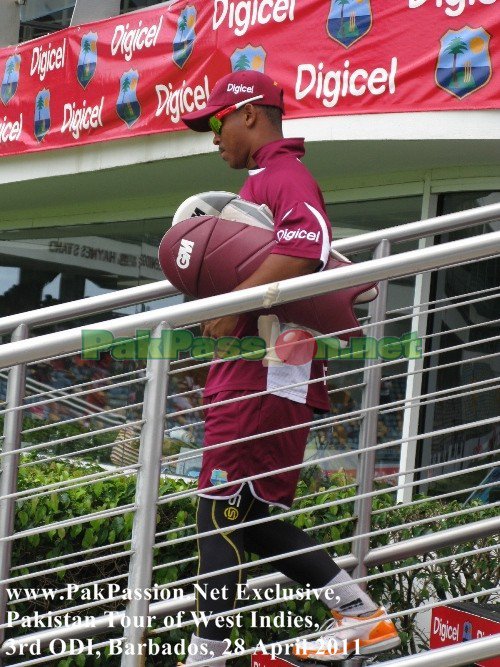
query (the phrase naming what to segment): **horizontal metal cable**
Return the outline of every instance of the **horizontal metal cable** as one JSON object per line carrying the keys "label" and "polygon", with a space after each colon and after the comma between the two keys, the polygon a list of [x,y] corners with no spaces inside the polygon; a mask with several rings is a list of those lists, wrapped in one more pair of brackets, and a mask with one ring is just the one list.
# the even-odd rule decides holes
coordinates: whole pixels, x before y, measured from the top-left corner
{"label": "horizontal metal cable", "polygon": [[[307,499],[311,499],[320,495],[324,495],[334,491],[336,493],[353,488],[357,488],[357,483],[347,484],[348,485],[330,487],[330,488],[307,495],[295,497],[292,503],[302,502]],[[185,532],[188,530],[196,528],[196,523],[177,527],[155,533],[155,537],[158,538],[174,533]],[[315,512],[315,507],[311,506],[310,508],[302,508],[299,510],[290,510],[283,512],[273,518],[283,519],[291,517],[311,511],[311,512]],[[314,530],[315,526],[304,529],[305,531]],[[172,543],[168,541],[163,544],[169,545]],[[352,520],[352,517],[345,520]],[[260,522],[256,519],[256,523]]]}
{"label": "horizontal metal cable", "polygon": [[453,301],[464,297],[473,297],[477,296],[481,297],[464,303],[474,303],[485,300],[488,300],[500,297],[500,288],[496,286],[495,287],[469,292],[464,292],[458,295],[450,296],[452,295],[443,298],[426,301],[422,301],[417,304],[412,304],[402,307],[389,310],[386,311],[386,315],[390,315],[410,309],[413,310],[420,307],[427,307],[445,303],[451,307],[456,308],[457,306],[463,304],[454,304]]}
{"label": "horizontal metal cable", "polygon": [[[38,487],[32,487],[26,490],[0,496],[0,501],[9,498],[15,498],[18,500],[27,500],[44,495],[44,491],[56,490],[60,491],[69,488],[79,488],[79,485],[84,486],[95,481],[105,481],[121,475],[124,471],[131,470],[138,468],[140,464],[133,464],[123,467],[119,467],[114,470],[107,470],[102,472],[94,473],[85,476],[72,478]],[[32,495],[32,491],[40,492]],[[70,487],[65,485],[71,484]]]}
{"label": "horizontal metal cable", "polygon": [[170,567],[174,567],[175,566],[197,561],[199,556],[195,555],[197,556],[193,556],[166,563],[162,563],[158,565],[152,567],[152,572],[153,572]]}
{"label": "horizontal metal cable", "polygon": [[18,532],[12,535],[0,538],[0,542],[11,541],[25,538],[36,534],[36,535],[60,528],[64,528],[85,523],[91,521],[119,515],[134,511],[136,507],[135,504],[130,503],[117,508],[104,510],[74,518],[52,523]]}
{"label": "horizontal metal cable", "polygon": [[[435,314],[439,312],[445,312],[453,307],[455,309],[460,307],[483,302],[491,299],[498,298],[499,294],[498,295],[475,299],[467,299],[459,303],[431,309],[418,311],[418,317],[430,314]],[[170,373],[174,375],[190,370],[208,367],[213,363],[224,363],[224,361],[210,360],[205,362],[193,357],[171,362],[171,369],[190,361],[195,361],[199,362],[193,366],[184,367],[177,371],[171,370]],[[313,338],[317,341],[338,336],[355,331],[355,327],[326,334],[318,334]],[[398,322],[411,319],[415,316],[414,312],[397,317],[393,317],[390,321],[391,325]],[[365,332],[380,324],[387,324],[387,319],[370,322],[362,326]],[[429,302],[426,304],[417,304],[399,309],[400,311],[410,308],[414,309],[419,308],[423,305],[431,305],[438,302]],[[483,326],[483,323],[469,325],[459,330],[466,330],[472,328]],[[439,331],[438,333],[424,335],[421,339],[425,339],[441,335]],[[270,346],[265,348],[266,353],[272,351],[274,347]],[[464,294],[459,297],[468,296],[469,295]],[[439,302],[447,301],[444,299]],[[500,320],[493,320],[495,322]],[[453,298],[459,298],[458,296]]]}
{"label": "horizontal metal cable", "polygon": [[[72,628],[68,628],[69,632],[59,629],[57,637],[62,634],[67,637],[73,636],[81,636],[83,637],[93,635],[106,630],[112,625],[120,628],[120,624],[125,614],[124,612],[116,612],[108,618],[101,617],[95,619],[95,624],[96,630],[93,632],[85,627],[82,628],[81,624],[77,624]],[[22,636],[23,644],[29,643],[33,643],[35,637],[43,636],[42,642],[47,643],[54,634],[52,630],[34,635]],[[163,615],[168,612],[164,604],[157,603],[152,605],[150,609],[152,613],[159,613]],[[256,606],[259,608],[275,603],[275,601],[268,603],[262,603]],[[19,640],[11,640],[14,646],[18,646]],[[491,590],[481,591],[481,595],[489,594]],[[468,598],[476,597],[479,593],[469,594]],[[1,653],[5,654],[5,643],[1,649]],[[498,589],[492,589],[494,593]],[[362,581],[358,578],[357,582]],[[194,596],[191,597],[194,602]],[[157,631],[153,631],[151,634]]]}
{"label": "horizontal metal cable", "polygon": [[[479,458],[492,457],[500,454],[500,450],[490,450],[467,456],[438,463],[434,463],[426,466],[405,469],[403,472],[396,472],[373,478],[375,482],[382,482],[396,477],[419,473],[434,469],[437,467],[445,467],[456,464],[479,459]],[[464,469],[464,475],[470,470],[468,469]],[[422,484],[426,483],[426,480],[420,479]]]}
{"label": "horizontal metal cable", "polygon": [[[94,413],[82,415],[82,416],[64,420],[64,426],[71,424],[107,416],[107,415],[118,412],[125,411],[136,408],[141,408],[143,405],[143,401],[98,411]],[[62,422],[54,422],[44,425],[23,430],[22,432],[24,435],[60,426]],[[122,426],[126,425],[126,421],[120,425]]]}
{"label": "horizontal metal cable", "polygon": [[[480,302],[497,297],[495,296],[480,298],[475,300],[469,299],[466,300],[462,303],[455,304],[429,310],[419,311],[419,316],[448,310],[452,307],[457,308],[463,305],[469,305],[473,303]],[[195,368],[203,368],[211,365],[212,361],[203,362],[197,359],[198,363],[194,366],[178,370],[171,370],[171,374],[174,375],[187,370],[191,370]],[[316,340],[333,336],[337,336],[355,331],[357,329],[353,327],[348,329],[341,330],[327,334],[315,336]],[[391,319],[391,323],[402,321],[406,319],[410,319],[414,317],[413,311],[412,313]],[[175,369],[175,366],[184,363],[195,360],[197,358],[190,357],[190,358],[171,362],[171,367]],[[367,330],[381,323],[382,322],[371,322],[364,325],[363,328]],[[468,296],[466,293],[453,298],[456,298]],[[417,304],[416,305],[408,306],[408,308],[418,308]],[[266,348],[266,352],[270,351],[272,348]],[[466,264],[456,264],[455,266],[461,266]],[[430,305],[434,302],[428,302],[427,306]],[[468,263],[474,263],[474,260]]]}
{"label": "horizontal metal cable", "polygon": [[456,667],[460,665],[464,666],[472,661],[476,664],[484,664],[488,658],[494,658],[500,656],[500,635],[497,634],[493,635],[485,635],[471,640],[466,643],[448,645],[401,658],[393,658],[386,662],[372,662],[373,666],[384,664],[384,667]]}
{"label": "horizontal metal cable", "polygon": [[[42,560],[39,560],[28,563],[12,566],[11,571],[38,566],[65,560],[72,558],[91,555],[90,554],[113,548],[117,548],[131,543],[131,539],[121,541],[95,547],[91,547],[83,550],[66,554],[61,554],[57,556]],[[34,576],[30,573],[23,576],[27,578]],[[10,579],[1,581],[0,584],[12,581]],[[38,575],[41,572],[35,572],[34,575]]]}
{"label": "horizontal metal cable", "polygon": [[[444,243],[438,246],[401,253],[393,256],[368,261],[361,264],[351,264],[335,271],[321,272],[301,277],[284,280],[279,283],[280,303],[302,299],[366,282],[367,278],[376,281],[399,277],[452,265],[459,260],[461,264],[470,259],[475,261],[496,255],[500,237],[499,232],[489,232],[478,237]],[[115,336],[128,335],[139,327],[144,328],[165,320],[172,326],[190,324],[207,318],[241,312],[255,311],[263,307],[269,285],[251,287],[237,292],[231,292],[221,297],[210,297],[193,302],[189,302],[135,315],[131,315],[99,323],[101,328],[105,328]],[[81,342],[81,328],[75,327],[62,333],[48,334],[26,341],[7,343],[0,348],[0,365],[6,367],[33,360],[39,357],[48,357],[56,351],[62,353],[76,352]]]}
{"label": "horizontal metal cable", "polygon": [[122,386],[134,385],[139,382],[135,380],[130,380],[112,385],[107,385],[100,387],[67,394],[63,396],[32,402],[25,402],[24,405],[14,408],[5,410],[5,413],[12,411],[13,412],[21,410],[26,410],[59,402],[63,400],[77,398],[94,394],[99,392],[103,393]]}
{"label": "horizontal metal cable", "polygon": [[[310,425],[311,432],[317,430],[322,430],[326,427],[356,421],[361,418],[369,411],[379,411],[381,415],[407,408],[414,403],[421,405],[425,405],[431,402],[431,398],[435,402],[445,401],[455,399],[467,395],[480,393],[497,389],[500,385],[488,386],[484,387],[482,385],[489,385],[498,381],[496,378],[474,382],[467,385],[468,389],[466,392],[449,394],[449,392],[458,392],[463,389],[463,386],[454,387],[447,389],[419,395],[408,399],[406,398],[398,399],[389,403],[379,404],[368,409],[364,408],[348,413],[343,413],[326,418],[319,426],[315,420],[304,425]],[[182,460],[191,460],[197,458],[202,449],[194,450],[193,456],[182,456]],[[175,454],[165,458],[164,461],[174,463],[180,460],[179,455]],[[227,445],[234,444],[238,444],[244,440],[222,443]],[[473,387],[483,387],[472,392],[469,390]],[[215,448],[219,445],[206,446],[205,449]],[[359,415],[351,419],[347,416],[356,414]],[[274,433],[264,433],[263,436],[271,435]],[[388,477],[400,475],[396,474],[386,476]],[[283,429],[279,432],[284,432],[289,429]],[[430,399],[425,401],[421,399]]]}
{"label": "horizontal metal cable", "polygon": [[[12,331],[22,323],[36,327],[67,320],[83,312],[86,316],[124,306],[139,305],[146,301],[158,299],[159,290],[170,296],[179,293],[167,280],[121,291],[117,294],[96,296],[78,300],[70,304],[61,304],[15,316],[4,317],[5,323],[3,332]],[[384,237],[395,243],[402,242],[466,227],[477,226],[494,219],[483,211],[495,211],[495,205],[487,206],[410,223],[396,227],[383,229],[332,242],[332,247],[344,253],[355,253],[362,250],[375,248]],[[136,293],[136,297],[130,296]]]}
{"label": "horizontal metal cable", "polygon": [[479,394],[500,388],[500,382],[499,378],[490,378],[490,379],[474,382],[428,393],[429,394],[421,394],[408,399],[402,398],[390,403],[379,404],[375,407],[381,408],[380,415],[387,414],[402,410],[408,405],[408,408],[412,403],[419,402],[419,405],[424,406],[433,402],[437,403],[449,400],[453,400],[466,396]]}
{"label": "horizontal metal cable", "polygon": [[[70,462],[76,462],[73,460],[75,456],[81,456],[88,453],[94,453],[100,450],[112,448],[117,443],[112,442],[84,449],[80,449],[76,452],[67,452],[67,453],[55,456],[51,456],[39,455],[38,460],[23,463],[19,468],[27,468],[35,465],[46,464],[54,461],[67,459]],[[82,460],[78,460],[78,465],[85,463],[96,465],[91,462],[84,459]]]}
{"label": "horizontal metal cable", "polygon": [[[79,384],[63,389],[55,389],[28,396],[27,399],[46,396],[56,393],[63,394],[59,396],[38,402],[32,402],[4,410],[0,411],[0,415],[10,412],[14,412],[52,403],[65,399],[71,399],[95,393],[98,391],[107,391],[116,387],[145,382],[145,378],[136,379],[113,384],[95,387],[97,384],[103,382],[109,382],[109,378],[107,377]],[[91,389],[77,392],[67,393],[66,389],[72,389],[91,386]],[[131,375],[129,373],[117,375],[118,377]]]}
{"label": "horizontal metal cable", "polygon": [[[74,436],[69,436],[38,444],[25,447],[7,452],[0,453],[0,458],[3,457],[19,453],[25,453],[69,442],[73,442],[82,439],[116,431],[123,429],[123,424],[119,424],[93,431],[89,433],[78,434]],[[128,423],[129,426],[141,424],[145,421],[140,419]]]}

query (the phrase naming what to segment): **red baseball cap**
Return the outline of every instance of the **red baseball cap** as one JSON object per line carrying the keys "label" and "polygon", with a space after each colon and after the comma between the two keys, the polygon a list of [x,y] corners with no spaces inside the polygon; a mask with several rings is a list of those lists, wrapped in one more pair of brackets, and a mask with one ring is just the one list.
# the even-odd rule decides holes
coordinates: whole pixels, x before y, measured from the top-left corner
{"label": "red baseball cap", "polygon": [[[182,121],[192,130],[200,132],[211,131],[208,122],[209,118],[219,111],[234,104],[252,100],[252,104],[279,107],[284,113],[283,89],[277,82],[265,74],[251,70],[245,70],[231,73],[218,80],[211,93],[204,109],[186,114],[181,117]],[[256,96],[263,96],[259,99],[254,101]]]}

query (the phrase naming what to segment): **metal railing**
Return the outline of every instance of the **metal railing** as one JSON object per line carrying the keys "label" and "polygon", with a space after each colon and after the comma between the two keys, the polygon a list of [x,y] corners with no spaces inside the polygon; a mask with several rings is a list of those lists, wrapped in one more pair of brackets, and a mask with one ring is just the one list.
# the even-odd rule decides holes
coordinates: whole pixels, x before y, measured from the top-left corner
{"label": "metal railing", "polygon": [[[62,423],[23,424],[23,415],[57,404],[61,397],[56,391],[25,398],[26,374],[39,364],[65,363],[81,350],[81,330],[107,330],[115,337],[133,337],[137,330],[151,329],[158,338],[163,330],[191,326],[202,320],[238,312],[247,312],[373,280],[382,281],[380,298],[370,306],[365,326],[368,335],[381,339],[388,324],[411,322],[417,308],[421,315],[452,312],[500,297],[500,288],[464,292],[450,300],[416,303],[386,314],[387,281],[439,268],[465,266],[499,256],[500,231],[390,256],[390,244],[500,220],[499,204],[349,239],[333,244],[342,253],[375,248],[374,259],[324,274],[317,274],[261,287],[29,338],[34,328],[162,297],[175,291],[167,282],[3,318],[0,333],[13,332],[13,341],[0,347],[0,367],[10,367],[5,408],[0,495],[0,656],[21,665],[51,663],[56,657],[43,649],[52,645],[59,658],[76,653],[66,642],[93,637],[93,654],[122,644],[138,647],[146,640],[193,629],[193,620],[184,614],[193,608],[192,584],[201,580],[194,571],[196,531],[190,511],[196,492],[192,484],[173,481],[160,473],[198,455],[164,450],[165,436],[181,426],[188,434],[202,428],[201,385],[183,386],[183,380],[203,371],[211,362],[194,358],[177,361],[149,359],[145,371],[140,364],[123,372],[118,363],[104,375],[77,382],[72,395],[83,401],[98,394],[102,401],[96,412],[65,420],[78,432],[68,435]],[[320,535],[322,546],[343,555],[336,559],[362,585],[387,585],[388,578],[410,577],[412,572],[431,574],[443,566],[460,572],[448,591],[435,591],[429,604],[420,603],[390,614],[401,623],[446,601],[457,601],[497,595],[499,591],[494,569],[489,586],[478,582],[472,593],[460,579],[468,562],[498,561],[499,502],[465,506],[450,501],[468,487],[415,498],[405,505],[410,514],[400,515],[395,492],[420,485],[433,466],[419,465],[402,473],[398,469],[377,475],[376,454],[455,434],[458,441],[474,430],[492,429],[500,420],[497,415],[430,428],[405,438],[390,430],[384,437],[378,431],[380,423],[415,407],[464,400],[479,400],[499,390],[498,378],[477,379],[444,389],[427,387],[416,395],[388,394],[381,402],[381,386],[403,382],[409,369],[399,360],[373,360],[329,370],[332,396],[341,391],[362,393],[362,399],[341,412],[311,422],[312,436],[359,427],[359,449],[321,449],[299,466],[303,472],[356,459],[357,478],[335,475],[330,485],[317,490],[303,486],[294,507],[279,518],[306,521],[308,532]],[[499,338],[494,319],[467,340],[459,338],[465,327],[457,319],[454,343],[432,345],[440,332],[429,333],[423,342],[423,359],[429,362],[419,373],[466,366],[471,360],[443,361],[440,356],[466,349],[476,362],[497,359]],[[498,637],[469,643],[465,654],[450,647],[439,652],[393,660],[390,664],[461,664],[494,655]],[[477,452],[441,462],[433,484],[472,474],[483,476],[494,466],[499,451]],[[110,415],[126,418],[131,432],[122,434],[119,447],[141,441],[134,461],[126,465],[98,467],[74,463],[80,456],[106,462],[123,425],[106,422]],[[77,516],[68,500],[87,495],[97,502],[100,488],[121,479],[123,493],[97,507],[84,503]],[[290,584],[284,575],[262,574],[249,580],[249,590]],[[63,537],[85,536],[65,553],[47,547],[59,533]],[[154,590],[156,598],[123,600],[122,590]],[[139,650],[115,658],[128,666],[144,664],[144,654]],[[67,585],[100,592],[91,599],[68,595]],[[250,601],[237,611],[242,615],[277,604]],[[52,502],[53,518],[36,515],[45,498]],[[72,473],[55,479],[48,474],[66,461]],[[272,565],[273,557],[246,563],[245,571]],[[124,390],[117,405],[102,398],[116,389]],[[20,599],[9,599],[8,590],[21,590]],[[46,584],[57,602],[44,599]],[[29,553],[42,542],[47,553]],[[474,481],[470,488],[487,488],[495,483],[481,485]],[[50,624],[68,614],[62,626]],[[214,446],[237,446],[239,440]],[[20,525],[13,531],[16,510]],[[173,592],[182,589],[184,594],[174,599]],[[252,653],[250,645],[238,655]]]}

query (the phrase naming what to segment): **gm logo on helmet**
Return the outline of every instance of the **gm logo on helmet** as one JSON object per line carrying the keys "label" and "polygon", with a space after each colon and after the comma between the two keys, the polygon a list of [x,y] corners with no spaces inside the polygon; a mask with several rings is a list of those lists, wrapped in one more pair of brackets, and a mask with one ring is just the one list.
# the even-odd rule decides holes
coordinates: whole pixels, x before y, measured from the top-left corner
{"label": "gm logo on helmet", "polygon": [[180,245],[177,256],[176,261],[177,266],[182,269],[186,269],[189,266],[194,245],[194,242],[186,239],[181,239]]}

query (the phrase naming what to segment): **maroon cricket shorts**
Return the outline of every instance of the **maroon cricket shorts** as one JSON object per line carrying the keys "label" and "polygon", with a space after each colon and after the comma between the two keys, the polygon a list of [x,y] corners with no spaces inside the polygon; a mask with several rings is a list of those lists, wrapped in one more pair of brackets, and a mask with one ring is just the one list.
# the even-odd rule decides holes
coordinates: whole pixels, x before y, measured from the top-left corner
{"label": "maroon cricket shorts", "polygon": [[[280,469],[302,463],[310,425],[293,430],[272,435],[267,435],[213,449],[209,446],[310,422],[312,418],[312,407],[273,395],[266,395],[205,409],[205,437],[202,467],[198,486],[201,496],[210,497],[229,498],[239,493],[243,483],[239,482],[219,489],[219,485],[271,471],[277,471],[272,475],[248,481],[254,496],[267,503],[287,508],[292,504],[301,469],[279,473]],[[220,401],[252,394],[248,391],[224,391],[205,399],[205,405],[211,405]]]}

